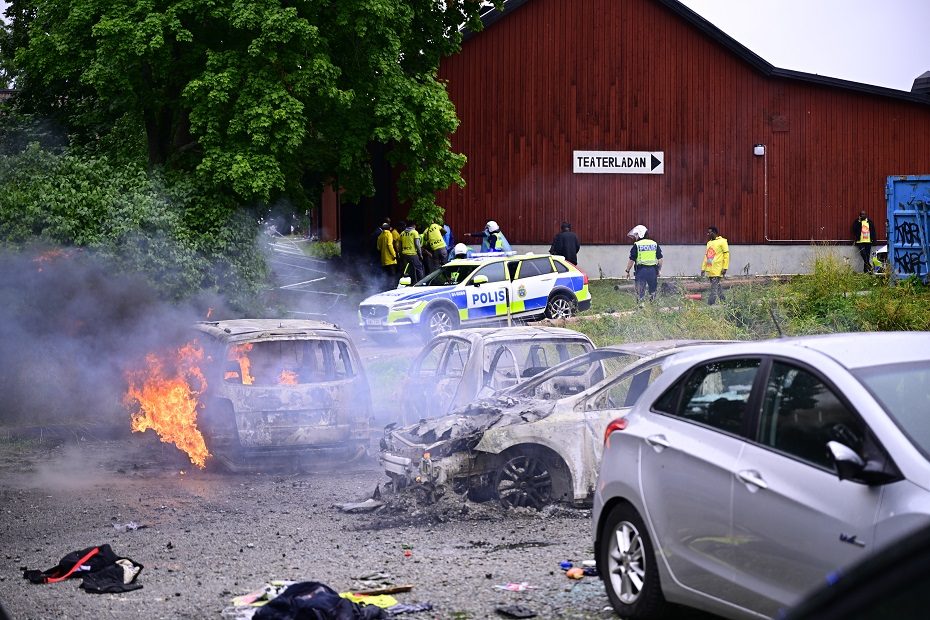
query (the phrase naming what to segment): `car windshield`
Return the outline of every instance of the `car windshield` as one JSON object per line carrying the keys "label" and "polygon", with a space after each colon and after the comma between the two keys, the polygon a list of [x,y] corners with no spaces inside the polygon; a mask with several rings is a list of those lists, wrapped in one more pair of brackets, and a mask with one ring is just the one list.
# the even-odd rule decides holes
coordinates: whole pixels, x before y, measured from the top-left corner
{"label": "car windshield", "polygon": [[415,284],[415,286],[444,286],[455,285],[464,282],[471,273],[474,272],[478,265],[468,264],[460,264],[458,265],[446,265],[435,271],[429,274]]}
{"label": "car windshield", "polygon": [[854,371],[855,375],[870,391],[881,404],[887,413],[925,456],[930,458],[930,383],[930,360],[865,368]]}
{"label": "car windshield", "polygon": [[255,386],[297,385],[342,380],[355,374],[350,352],[345,342],[325,340],[282,340],[250,342],[231,345],[227,350],[224,380],[228,383]]}
{"label": "car windshield", "polygon": [[587,353],[555,367],[519,385],[511,394],[517,396],[551,399],[576,394],[615,374],[643,356],[627,352],[600,349]]}

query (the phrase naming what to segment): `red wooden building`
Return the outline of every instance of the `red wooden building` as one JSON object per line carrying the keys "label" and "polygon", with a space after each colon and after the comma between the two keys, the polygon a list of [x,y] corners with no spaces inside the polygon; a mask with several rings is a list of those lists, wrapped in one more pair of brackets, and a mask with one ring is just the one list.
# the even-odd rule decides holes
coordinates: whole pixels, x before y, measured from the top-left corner
{"label": "red wooden building", "polygon": [[[480,230],[489,218],[499,222],[512,244],[548,244],[563,218],[571,221],[584,244],[627,244],[626,231],[642,222],[662,244],[703,244],[706,225],[717,225],[733,244],[785,245],[848,241],[851,222],[863,208],[880,224],[880,236],[884,238],[884,184],[888,175],[930,173],[930,93],[906,92],[776,68],[675,0],[509,0],[505,12],[488,14],[485,30],[467,37],[460,54],[445,60],[440,70],[461,120],[452,148],[467,155],[466,187],[444,190],[437,198],[455,232]],[[572,171],[577,151],[629,151],[661,153],[663,174],[591,174]]]}

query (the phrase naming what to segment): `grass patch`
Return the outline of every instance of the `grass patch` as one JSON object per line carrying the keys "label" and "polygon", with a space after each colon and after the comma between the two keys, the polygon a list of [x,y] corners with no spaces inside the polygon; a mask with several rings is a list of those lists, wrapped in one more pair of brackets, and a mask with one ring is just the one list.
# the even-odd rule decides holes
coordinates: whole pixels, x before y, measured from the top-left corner
{"label": "grass patch", "polygon": [[793,277],[787,281],[751,281],[726,288],[727,301],[713,306],[686,297],[685,282],[694,285],[693,281],[660,281],[660,291],[656,301],[638,309],[631,280],[591,280],[592,308],[582,314],[582,320],[571,322],[570,327],[586,334],[599,346],[618,343],[662,339],[754,339],[840,332],[873,331],[930,331],[930,289],[915,278],[893,283],[884,276],[858,273],[830,254],[816,258],[812,273]]}

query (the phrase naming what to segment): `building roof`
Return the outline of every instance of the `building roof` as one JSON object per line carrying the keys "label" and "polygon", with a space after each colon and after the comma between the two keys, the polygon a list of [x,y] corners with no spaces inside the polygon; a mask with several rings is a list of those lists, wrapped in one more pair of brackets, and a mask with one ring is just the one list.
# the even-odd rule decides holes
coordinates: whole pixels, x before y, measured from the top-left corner
{"label": "building roof", "polygon": [[[655,0],[718,43],[765,75],[771,77],[806,82],[818,85],[845,89],[869,94],[895,98],[923,104],[930,104],[930,93],[923,90],[910,92],[825,76],[780,68],[771,64],[694,11],[677,0]],[[489,27],[520,8],[532,0],[504,0],[503,12],[489,6],[480,16],[485,29]],[[466,30],[464,34],[465,41],[479,33]]]}

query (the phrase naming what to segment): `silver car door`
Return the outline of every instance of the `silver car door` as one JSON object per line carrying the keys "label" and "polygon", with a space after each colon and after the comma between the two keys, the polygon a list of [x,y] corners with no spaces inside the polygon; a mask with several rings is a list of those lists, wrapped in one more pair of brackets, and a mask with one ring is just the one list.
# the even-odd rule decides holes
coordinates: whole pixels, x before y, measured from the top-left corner
{"label": "silver car door", "polygon": [[862,419],[810,370],[776,360],[765,387],[757,432],[758,444],[748,444],[741,457],[736,473],[733,506],[734,534],[740,542],[731,560],[737,571],[738,586],[733,593],[737,603],[769,616],[797,602],[806,591],[831,579],[837,570],[863,558],[873,545],[873,524],[881,502],[882,487],[838,479],[827,456],[826,442],[836,440],[860,452],[867,439],[867,429]]}
{"label": "silver car door", "polygon": [[746,402],[750,391],[741,387],[751,385],[760,364],[759,359],[745,360],[736,359],[706,363],[698,366],[653,404],[653,410],[663,413],[650,416],[651,425],[631,424],[624,433],[639,433],[644,444],[640,451],[643,495],[649,521],[655,534],[656,546],[676,581],[686,587],[711,596],[725,599],[733,577],[733,570],[728,561],[734,542],[730,523],[734,475],[745,440],[739,433],[746,410],[737,408],[725,415],[717,414],[716,405],[723,401]]}

